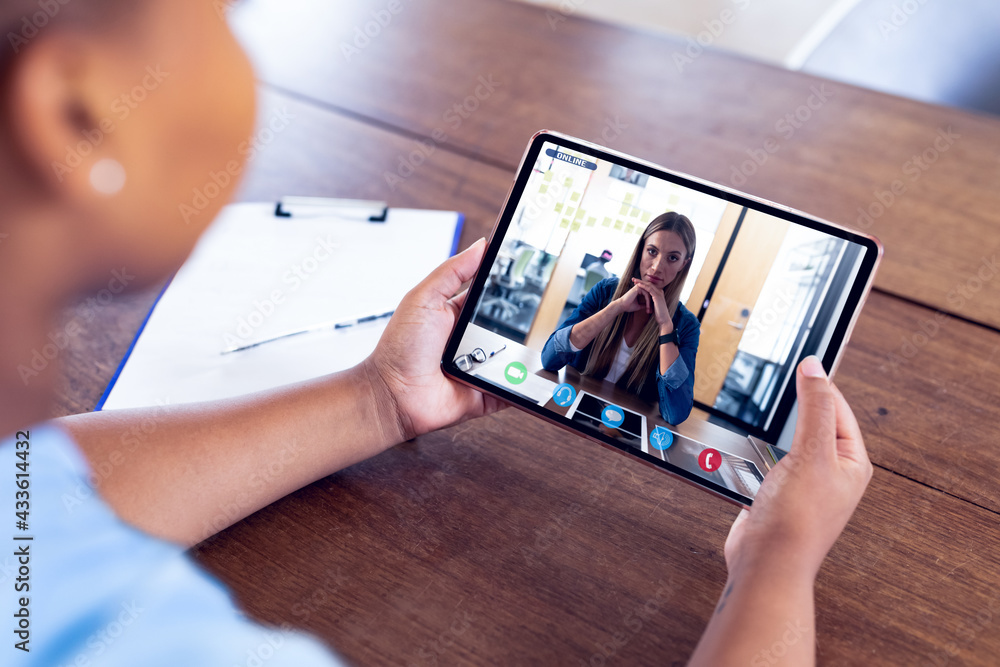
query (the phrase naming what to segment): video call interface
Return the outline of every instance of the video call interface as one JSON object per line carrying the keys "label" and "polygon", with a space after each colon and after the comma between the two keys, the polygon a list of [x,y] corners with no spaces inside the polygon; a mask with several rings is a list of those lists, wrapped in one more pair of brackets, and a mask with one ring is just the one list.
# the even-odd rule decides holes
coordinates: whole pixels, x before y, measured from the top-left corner
{"label": "video call interface", "polygon": [[[790,407],[780,401],[800,359],[826,351],[866,251],[864,246],[547,141],[539,152],[458,350],[457,368],[574,422],[577,427],[657,458],[745,498],[752,499],[782,443],[756,446],[746,436],[778,431]],[[644,306],[631,313],[618,312],[612,302],[632,288],[633,276],[660,289],[677,304],[669,314],[677,335],[675,359],[663,374],[659,339],[641,339],[651,315]],[[591,317],[612,322],[580,346],[572,345],[574,327]]]}

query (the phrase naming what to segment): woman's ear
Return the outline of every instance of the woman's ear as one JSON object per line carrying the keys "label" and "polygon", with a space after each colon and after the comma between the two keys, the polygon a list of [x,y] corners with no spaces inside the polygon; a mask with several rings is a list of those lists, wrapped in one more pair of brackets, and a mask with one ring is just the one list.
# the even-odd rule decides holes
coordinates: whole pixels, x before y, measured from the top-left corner
{"label": "woman's ear", "polygon": [[90,184],[92,167],[102,160],[113,156],[113,140],[101,126],[102,111],[107,85],[106,62],[99,65],[99,56],[85,40],[69,31],[53,32],[39,36],[19,54],[12,65],[11,84],[8,89],[9,119],[8,135],[13,143],[14,159],[20,161],[19,170],[48,199],[71,199],[80,204],[99,195]]}

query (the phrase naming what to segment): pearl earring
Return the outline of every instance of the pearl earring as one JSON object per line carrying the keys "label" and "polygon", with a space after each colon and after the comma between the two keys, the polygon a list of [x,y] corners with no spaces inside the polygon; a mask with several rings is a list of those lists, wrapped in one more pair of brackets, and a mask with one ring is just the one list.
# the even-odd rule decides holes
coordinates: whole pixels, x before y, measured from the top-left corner
{"label": "pearl earring", "polygon": [[103,195],[112,196],[123,190],[126,179],[126,173],[124,167],[116,160],[109,158],[104,158],[94,164],[90,173],[90,183],[94,190]]}

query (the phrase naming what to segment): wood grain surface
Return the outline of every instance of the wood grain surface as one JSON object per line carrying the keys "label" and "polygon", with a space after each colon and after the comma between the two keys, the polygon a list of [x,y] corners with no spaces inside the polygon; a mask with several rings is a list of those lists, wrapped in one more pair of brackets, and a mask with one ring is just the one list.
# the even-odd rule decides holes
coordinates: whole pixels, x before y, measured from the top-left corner
{"label": "wood grain surface", "polygon": [[[445,665],[520,664],[683,664],[702,632],[726,577],[721,548],[735,512],[733,506],[518,411],[510,410],[414,440],[295,493],[203,543],[193,553],[231,587],[250,615],[271,623],[287,622],[315,633],[355,664]],[[871,228],[887,245],[885,267],[836,378],[857,415],[877,472],[857,513],[822,569],[817,588],[818,648],[821,665],[991,665],[1000,653],[999,493],[998,281],[987,282],[960,306],[948,303],[948,290],[973,274],[976,259],[996,245],[998,122],[837,85],[837,93],[744,187],[823,215],[849,212],[929,141],[938,125],[958,127],[964,138]],[[453,209],[467,214],[462,247],[491,230],[525,141],[544,125],[598,140],[604,115],[619,113],[631,126],[613,146],[725,183],[729,166],[772,132],[774,119],[801,102],[816,80],[715,53],[703,54],[682,77],[669,58],[680,42],[567,17],[552,30],[543,11],[513,3],[473,0],[454,6],[430,0],[408,3],[379,37],[347,63],[338,46],[381,5],[375,1],[339,6],[305,0],[287,5],[248,0],[243,29],[266,82],[259,121],[281,111],[294,117],[252,163],[239,198],[250,201],[295,194],[386,198],[392,205]],[[118,297],[96,312],[60,359],[64,378],[57,415],[92,410],[156,295],[152,291]],[[448,103],[466,96],[477,76],[492,74],[510,80],[394,190],[383,179],[414,147],[414,140],[440,124]],[[264,45],[247,25],[268,16],[273,44]]]}
{"label": "wood grain surface", "polygon": [[[322,104],[400,129],[426,141],[438,129],[449,137],[438,146],[514,168],[529,137],[540,128],[559,130],[688,173],[737,188],[878,236],[889,250],[877,281],[880,288],[996,327],[1000,325],[1000,272],[993,259],[1000,247],[1000,122],[994,118],[913,102],[710,51],[678,67],[674,56],[686,56],[686,41],[623,29],[504,0],[467,0],[458,7],[447,0],[413,0],[358,53],[345,53],[385,1],[365,0],[345,5],[309,0],[291,4],[251,2],[237,11],[236,22],[265,82]],[[962,298],[959,289],[977,286],[981,269],[989,277],[978,286],[975,298]],[[935,157],[935,141],[950,128],[952,135]],[[771,155],[762,149],[768,139],[779,148]],[[733,182],[734,169],[752,175]],[[497,85],[483,87],[480,77]],[[466,110],[454,111],[469,98]]]}

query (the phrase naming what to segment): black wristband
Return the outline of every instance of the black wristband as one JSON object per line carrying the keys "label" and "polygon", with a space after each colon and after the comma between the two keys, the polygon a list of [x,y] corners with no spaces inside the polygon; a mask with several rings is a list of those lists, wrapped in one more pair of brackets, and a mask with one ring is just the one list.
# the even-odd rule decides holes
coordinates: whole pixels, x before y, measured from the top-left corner
{"label": "black wristband", "polygon": [[659,336],[659,345],[670,343],[678,344],[678,340],[677,331],[672,331],[671,333]]}

